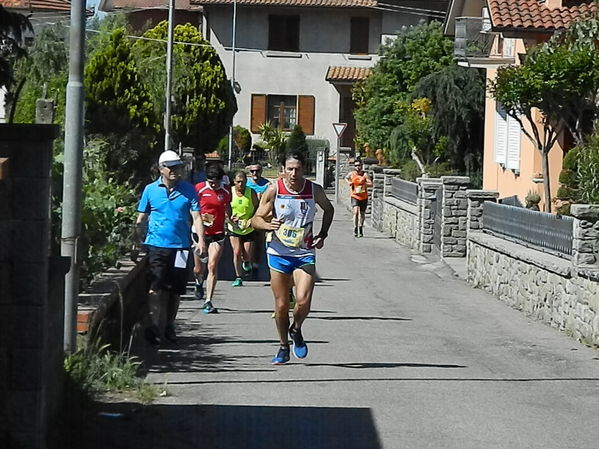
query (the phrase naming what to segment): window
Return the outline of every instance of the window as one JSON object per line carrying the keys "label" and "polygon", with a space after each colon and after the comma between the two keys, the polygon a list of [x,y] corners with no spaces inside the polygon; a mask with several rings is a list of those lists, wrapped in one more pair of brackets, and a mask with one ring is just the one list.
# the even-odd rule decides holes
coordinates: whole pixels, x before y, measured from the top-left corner
{"label": "window", "polygon": [[253,94],[251,102],[251,110],[250,129],[252,133],[257,133],[259,129],[260,125],[268,121],[275,127],[288,131],[292,129],[298,123],[306,135],[314,135],[315,99],[313,96],[305,95],[294,96],[284,95],[275,95]]}
{"label": "window", "polygon": [[267,118],[273,127],[285,130],[290,130],[296,125],[296,115],[297,97],[293,96],[268,96],[268,111]]}
{"label": "window", "polygon": [[495,161],[505,168],[517,171],[520,171],[520,146],[521,128],[519,122],[513,117],[507,114],[500,103],[496,103],[495,128]]}
{"label": "window", "polygon": [[369,46],[369,19],[365,17],[351,17],[350,38],[350,54],[368,54]]}
{"label": "window", "polygon": [[279,15],[269,15],[269,34],[268,49],[276,51],[284,51],[299,52],[299,16]]}

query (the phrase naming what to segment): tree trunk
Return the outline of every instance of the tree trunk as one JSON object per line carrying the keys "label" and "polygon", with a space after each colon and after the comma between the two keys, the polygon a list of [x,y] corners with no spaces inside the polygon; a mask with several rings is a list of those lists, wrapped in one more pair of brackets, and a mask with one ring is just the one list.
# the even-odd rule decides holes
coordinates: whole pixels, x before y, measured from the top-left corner
{"label": "tree trunk", "polygon": [[551,200],[550,183],[550,179],[548,155],[548,151],[543,151],[542,154],[543,181],[544,189],[544,212],[551,212]]}

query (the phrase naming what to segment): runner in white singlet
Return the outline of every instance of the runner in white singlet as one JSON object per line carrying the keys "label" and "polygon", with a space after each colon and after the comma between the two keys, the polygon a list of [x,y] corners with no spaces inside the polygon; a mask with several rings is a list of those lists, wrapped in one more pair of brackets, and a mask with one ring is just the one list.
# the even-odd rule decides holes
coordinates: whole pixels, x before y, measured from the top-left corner
{"label": "runner in white singlet", "polygon": [[[293,340],[293,354],[300,359],[307,357],[308,349],[301,332],[302,325],[309,313],[315,280],[315,249],[322,248],[333,219],[334,209],[321,186],[305,179],[303,171],[304,163],[302,155],[291,153],[285,157],[283,177],[270,185],[262,197],[257,211],[252,220],[252,226],[256,229],[272,231],[267,246],[267,255],[271,277],[271,286],[275,301],[275,319],[281,346],[272,361],[273,364],[283,364],[289,361],[290,349],[288,335]],[[296,305],[293,311],[293,324],[289,327],[289,294],[292,278],[296,286]],[[318,234],[313,236],[313,223],[316,212],[316,204],[323,210],[322,226]]]}

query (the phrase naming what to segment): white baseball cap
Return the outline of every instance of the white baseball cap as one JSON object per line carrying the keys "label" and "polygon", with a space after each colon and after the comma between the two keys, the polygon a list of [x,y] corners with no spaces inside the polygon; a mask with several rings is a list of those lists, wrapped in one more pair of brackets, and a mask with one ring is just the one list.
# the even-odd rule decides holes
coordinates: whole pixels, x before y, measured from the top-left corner
{"label": "white baseball cap", "polygon": [[159,160],[159,165],[168,166],[174,166],[183,164],[178,154],[175,152],[171,150],[166,150],[160,155]]}

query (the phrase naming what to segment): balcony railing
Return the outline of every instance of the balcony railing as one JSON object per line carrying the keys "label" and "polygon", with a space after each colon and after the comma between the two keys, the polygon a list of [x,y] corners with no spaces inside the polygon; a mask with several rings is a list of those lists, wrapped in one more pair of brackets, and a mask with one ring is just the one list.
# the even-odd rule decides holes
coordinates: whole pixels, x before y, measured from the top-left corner
{"label": "balcony railing", "polygon": [[490,23],[487,18],[479,17],[457,17],[455,23],[455,31],[454,56],[461,58],[486,58],[490,56],[496,34],[490,30]]}

